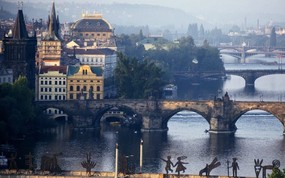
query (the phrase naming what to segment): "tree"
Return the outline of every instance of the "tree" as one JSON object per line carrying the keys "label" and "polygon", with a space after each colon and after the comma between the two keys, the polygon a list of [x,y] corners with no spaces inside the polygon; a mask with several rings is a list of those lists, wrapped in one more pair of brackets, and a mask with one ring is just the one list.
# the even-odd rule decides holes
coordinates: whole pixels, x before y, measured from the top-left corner
{"label": "tree", "polygon": [[[31,132],[36,131],[37,123],[46,123],[44,119],[42,110],[39,111],[36,107],[33,102],[34,98],[33,92],[29,88],[27,78],[20,76],[13,85],[6,83],[0,85],[0,132],[1,136],[0,138],[0,142],[24,135]],[[45,124],[44,127],[47,128],[48,124]]]}
{"label": "tree", "polygon": [[284,171],[282,171],[277,168],[273,168],[272,173],[273,174],[268,175],[268,178],[285,178],[285,169],[282,170]]}
{"label": "tree", "polygon": [[161,69],[157,67],[154,63],[147,60],[139,61],[136,59],[127,57],[120,53],[119,54],[119,60],[116,67],[115,72],[115,81],[117,88],[119,97],[126,98],[136,99],[153,97],[160,98],[162,92],[162,88],[165,83],[163,79],[163,73]]}

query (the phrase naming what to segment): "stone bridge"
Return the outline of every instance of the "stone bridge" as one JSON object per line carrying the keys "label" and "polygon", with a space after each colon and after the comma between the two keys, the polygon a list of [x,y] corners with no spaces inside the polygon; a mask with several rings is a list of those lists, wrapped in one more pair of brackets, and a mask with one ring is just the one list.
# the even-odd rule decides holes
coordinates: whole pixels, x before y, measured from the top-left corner
{"label": "stone bridge", "polygon": [[285,74],[285,70],[281,70],[282,69],[278,70],[226,70],[225,73],[230,75],[234,75],[241,76],[245,81],[245,85],[249,86],[251,85],[253,86],[255,82],[256,79],[263,76],[277,74]]}
{"label": "stone bridge", "polygon": [[75,127],[80,128],[90,127],[95,128],[100,128],[100,121],[105,112],[113,108],[117,108],[131,115],[136,115],[136,116],[140,122],[140,127],[142,131],[167,131],[168,127],[167,125],[170,118],[177,113],[183,110],[193,111],[201,115],[209,124],[209,133],[233,133],[237,130],[235,124],[242,115],[248,111],[257,109],[269,112],[275,116],[282,124],[285,129],[285,102],[258,102],[254,101],[250,102],[244,101],[231,101],[227,95],[221,99],[205,101],[187,101],[165,100],[126,100],[116,99],[112,100],[108,99],[104,100],[81,100],[59,101],[38,101],[35,103],[43,109],[43,110],[49,108],[56,108],[62,110],[71,116]]}

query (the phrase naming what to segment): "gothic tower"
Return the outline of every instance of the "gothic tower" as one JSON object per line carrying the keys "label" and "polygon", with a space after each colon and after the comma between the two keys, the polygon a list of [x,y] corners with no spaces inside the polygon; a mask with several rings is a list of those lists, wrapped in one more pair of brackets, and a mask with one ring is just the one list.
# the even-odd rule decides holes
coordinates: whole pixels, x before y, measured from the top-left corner
{"label": "gothic tower", "polygon": [[61,38],[59,33],[60,27],[59,19],[56,15],[54,1],[52,5],[51,13],[48,17],[48,22],[47,24],[48,28],[47,33],[43,38],[41,41],[38,53],[39,55],[37,62],[38,67],[45,66],[60,66],[61,50],[62,50],[61,43]]}
{"label": "gothic tower", "polygon": [[13,79],[16,80],[20,76],[24,76],[28,79],[30,88],[33,89],[35,88],[35,57],[37,42],[36,36],[30,37],[28,35],[24,19],[23,11],[19,8],[18,12],[11,36],[5,36],[3,40],[3,46],[4,58],[3,65],[7,68],[13,69]]}

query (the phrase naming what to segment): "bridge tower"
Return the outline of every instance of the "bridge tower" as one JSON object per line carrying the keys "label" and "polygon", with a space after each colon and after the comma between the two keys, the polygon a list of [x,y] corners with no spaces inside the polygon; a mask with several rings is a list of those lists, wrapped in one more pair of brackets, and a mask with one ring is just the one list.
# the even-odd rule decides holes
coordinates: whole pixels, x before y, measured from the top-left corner
{"label": "bridge tower", "polygon": [[209,132],[211,133],[222,134],[230,134],[235,133],[235,132],[237,129],[234,122],[232,122],[233,118],[233,114],[232,113],[234,105],[232,99],[231,101],[227,92],[224,97],[220,100],[216,100],[214,101],[213,112],[211,115],[210,124],[210,128]]}

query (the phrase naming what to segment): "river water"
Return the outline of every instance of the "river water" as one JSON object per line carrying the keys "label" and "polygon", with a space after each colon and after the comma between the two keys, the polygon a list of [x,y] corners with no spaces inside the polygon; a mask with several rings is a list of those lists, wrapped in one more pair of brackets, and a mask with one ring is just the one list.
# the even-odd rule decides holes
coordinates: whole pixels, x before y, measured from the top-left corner
{"label": "river water", "polygon": [[[275,158],[281,161],[281,168],[285,168],[285,140],[283,134],[283,126],[274,116],[266,112],[257,110],[247,113],[240,118],[236,124],[238,129],[234,136],[225,136],[211,135],[204,132],[209,126],[205,119],[196,113],[184,111],[172,117],[168,123],[169,132],[163,132],[143,133],[116,126],[102,125],[101,130],[97,131],[79,130],[71,130],[67,123],[61,125],[51,133],[43,135],[37,139],[33,140],[27,140],[16,144],[20,156],[32,152],[39,168],[40,162],[40,157],[44,154],[62,153],[58,157],[59,166],[63,169],[68,170],[85,170],[81,167],[80,162],[86,159],[84,154],[91,152],[93,161],[97,163],[94,170],[99,171],[114,171],[115,146],[118,142],[120,155],[127,155],[129,163],[133,163],[136,167],[136,171],[139,171],[139,150],[140,140],[143,139],[143,172],[164,172],[165,163],[160,158],[166,158],[169,154],[172,158],[172,162],[176,163],[177,157],[182,156],[188,157],[182,161],[190,163],[185,165],[187,174],[196,174],[216,157],[221,162],[221,166],[212,171],[211,175],[227,175],[227,167],[226,160],[232,162],[232,158],[236,157],[240,168],[237,175],[244,176],[255,176],[254,167],[254,159],[263,159],[263,165],[270,165]],[[241,77],[233,76],[224,81],[216,80],[212,80],[193,84],[186,81],[181,81],[178,85],[178,95],[179,99],[210,99],[216,96],[220,97],[227,91],[233,100],[244,100],[285,101],[285,79],[284,75],[273,75],[262,77],[256,81],[255,86],[249,88],[244,86],[244,81]],[[228,68],[238,67],[238,65],[226,64]],[[239,67],[251,66],[251,64],[241,65]]]}

